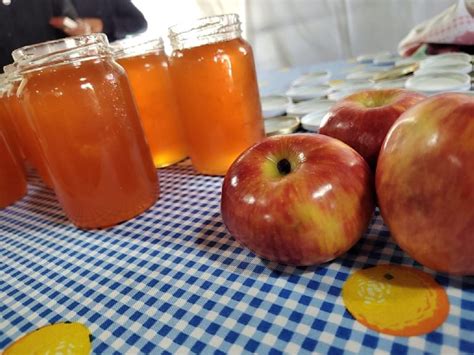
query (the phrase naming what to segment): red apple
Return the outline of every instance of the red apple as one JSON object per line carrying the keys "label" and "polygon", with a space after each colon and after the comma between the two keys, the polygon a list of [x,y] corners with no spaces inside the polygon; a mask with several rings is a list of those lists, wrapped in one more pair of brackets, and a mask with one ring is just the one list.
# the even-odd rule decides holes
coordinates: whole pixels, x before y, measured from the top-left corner
{"label": "red apple", "polygon": [[367,227],[374,209],[374,194],[370,169],[362,157],[346,144],[330,137],[314,134],[295,134],[287,136],[277,136],[266,139],[246,150],[230,167],[225,177],[222,190],[221,211],[223,220],[231,234],[259,256],[272,261],[296,265],[313,265],[331,260],[344,253],[357,242]]}
{"label": "red apple", "polygon": [[376,187],[382,216],[399,246],[418,262],[434,270],[462,275],[474,275],[474,98],[463,94],[443,94],[428,99],[404,113],[390,130],[381,150],[376,171]]}
{"label": "red apple", "polygon": [[383,89],[379,90],[364,90],[353,94],[337,102],[331,109],[322,122],[319,133],[336,138],[348,144],[364,157],[364,158],[374,170],[380,148],[389,129],[402,113],[425,98],[423,94],[401,89]]}

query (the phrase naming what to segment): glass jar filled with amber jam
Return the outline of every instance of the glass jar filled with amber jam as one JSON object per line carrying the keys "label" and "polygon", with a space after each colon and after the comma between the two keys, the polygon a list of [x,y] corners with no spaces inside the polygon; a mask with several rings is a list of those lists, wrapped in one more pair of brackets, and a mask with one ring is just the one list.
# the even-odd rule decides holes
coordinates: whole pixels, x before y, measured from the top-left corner
{"label": "glass jar filled with amber jam", "polygon": [[17,138],[10,124],[11,119],[4,100],[7,90],[7,82],[4,76],[0,74],[0,208],[3,208],[14,203],[25,195],[27,187],[25,173],[21,162],[20,149],[16,140]]}
{"label": "glass jar filled with amber jam", "polygon": [[25,111],[20,101],[16,95],[22,79],[16,64],[11,64],[4,67],[4,70],[9,86],[5,96],[5,101],[8,107],[12,121],[18,137],[18,140],[25,158],[35,169],[47,187],[52,187],[52,181],[49,175],[45,161],[41,151],[38,139],[29,121]]}
{"label": "glass jar filled with amber jam", "polygon": [[142,124],[150,147],[154,162],[156,167],[164,167],[182,160],[187,156],[187,152],[183,129],[169,72],[168,58],[165,52],[161,38],[148,40],[138,37],[117,41],[112,44],[116,61],[126,70],[139,112]]}
{"label": "glass jar filled with amber jam", "polygon": [[241,36],[241,26],[238,15],[230,14],[204,18],[187,25],[176,25],[169,28],[169,36],[173,50],[170,59],[170,67],[185,130],[189,153],[193,165],[197,171],[204,174],[224,175],[232,162],[246,149],[264,137],[263,123],[253,53],[251,47]]}
{"label": "glass jar filled with amber jam", "polygon": [[130,219],[150,207],[156,200],[158,192],[157,176],[125,72],[113,59],[105,34],[94,34],[89,36],[73,37],[28,46],[15,50],[12,54],[20,69],[23,78],[17,93],[38,138],[53,184],[56,195],[70,220],[80,228],[103,228]]}

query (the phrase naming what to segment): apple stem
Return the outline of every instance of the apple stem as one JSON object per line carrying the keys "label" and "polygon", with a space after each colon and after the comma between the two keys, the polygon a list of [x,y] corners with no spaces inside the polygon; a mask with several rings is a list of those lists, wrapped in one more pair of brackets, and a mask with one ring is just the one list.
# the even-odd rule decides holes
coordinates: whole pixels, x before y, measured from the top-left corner
{"label": "apple stem", "polygon": [[277,164],[277,168],[280,174],[284,176],[289,174],[292,170],[291,164],[286,158],[279,160]]}

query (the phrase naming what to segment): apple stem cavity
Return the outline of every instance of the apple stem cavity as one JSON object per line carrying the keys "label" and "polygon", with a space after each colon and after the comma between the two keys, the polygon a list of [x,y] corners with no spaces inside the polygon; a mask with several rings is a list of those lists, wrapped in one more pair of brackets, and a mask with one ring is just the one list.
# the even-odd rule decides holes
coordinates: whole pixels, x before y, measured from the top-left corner
{"label": "apple stem cavity", "polygon": [[292,171],[292,167],[290,162],[288,159],[284,158],[280,160],[279,160],[277,164],[277,168],[279,172],[282,176],[286,176],[287,175]]}

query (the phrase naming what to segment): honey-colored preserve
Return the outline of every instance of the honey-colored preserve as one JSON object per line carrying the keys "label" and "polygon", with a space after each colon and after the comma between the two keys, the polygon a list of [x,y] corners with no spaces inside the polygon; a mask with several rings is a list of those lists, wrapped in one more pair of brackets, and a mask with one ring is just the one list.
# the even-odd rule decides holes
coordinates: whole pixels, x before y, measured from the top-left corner
{"label": "honey-colored preserve", "polygon": [[117,62],[124,67],[127,73],[140,115],[141,121],[150,147],[154,162],[156,167],[164,167],[175,163],[187,157],[187,152],[183,129],[180,119],[177,104],[168,69],[168,60],[165,53],[149,53],[130,57],[116,58]]}
{"label": "honey-colored preserve", "polygon": [[18,153],[15,153],[14,142],[15,137],[12,137],[5,125],[6,121],[6,113],[4,105],[0,103],[0,208],[3,208],[15,202],[24,196],[26,192],[26,180],[24,171],[19,159]]}
{"label": "honey-colored preserve", "polygon": [[5,91],[2,92],[2,88],[0,88],[0,118],[2,121],[2,125],[4,130],[4,134],[8,137],[9,145],[13,153],[19,160],[22,164],[25,157],[23,152],[24,150],[20,143],[19,136],[14,124],[14,118],[12,114],[11,108]]}
{"label": "honey-colored preserve", "polygon": [[263,123],[252,49],[248,43],[240,37],[240,31],[238,37],[232,39],[210,43],[188,48],[179,45],[174,49],[170,59],[170,63],[173,81],[177,94],[179,106],[185,129],[189,152],[193,165],[199,173],[221,175],[225,174],[230,165],[244,150],[260,140],[264,137]]}
{"label": "honey-colored preserve", "polygon": [[37,137],[33,130],[25,111],[16,95],[17,90],[20,84],[20,81],[14,81],[7,95],[6,99],[10,112],[11,118],[18,136],[18,140],[27,161],[35,168],[42,180],[48,187],[52,188],[52,181],[49,175],[44,157],[40,149],[40,145]]}
{"label": "honey-colored preserve", "polygon": [[[158,191],[157,176],[124,70],[110,57],[106,39],[100,35],[92,35],[81,38],[64,39],[79,42],[77,50],[87,53],[82,57],[74,55],[71,49],[60,54],[65,58],[57,64],[35,65],[35,62],[25,66],[22,72],[26,84],[19,89],[19,96],[32,121],[48,165],[57,197],[71,221],[79,227],[88,228],[100,228],[110,226],[138,215],[152,205],[156,200]],[[57,56],[51,55],[52,60],[59,61]],[[66,60],[78,57],[72,62]],[[94,51],[98,53],[94,56],[90,55]]]}

